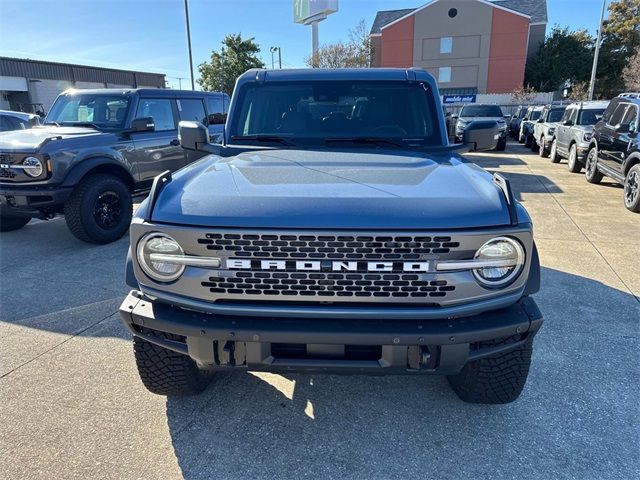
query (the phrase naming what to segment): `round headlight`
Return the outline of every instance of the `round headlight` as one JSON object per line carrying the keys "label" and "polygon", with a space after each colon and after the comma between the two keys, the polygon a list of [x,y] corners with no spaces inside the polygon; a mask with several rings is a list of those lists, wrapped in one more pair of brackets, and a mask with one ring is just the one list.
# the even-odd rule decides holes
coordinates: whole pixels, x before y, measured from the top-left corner
{"label": "round headlight", "polygon": [[22,163],[24,167],[24,172],[28,175],[35,178],[41,175],[44,170],[44,166],[41,160],[35,157],[26,157]]}
{"label": "round headlight", "polygon": [[485,243],[475,254],[474,259],[479,260],[485,260],[489,263],[492,262],[501,266],[490,266],[473,270],[474,276],[479,283],[486,287],[493,288],[504,287],[513,281],[521,272],[525,262],[525,255],[523,247],[517,240],[507,237],[496,237]]}
{"label": "round headlight", "polygon": [[162,282],[170,282],[175,280],[181,276],[185,268],[185,264],[175,263],[171,263],[171,256],[181,256],[185,253],[180,246],[174,239],[167,235],[157,232],[145,235],[138,243],[137,252],[137,258],[140,265],[145,274],[155,281]]}

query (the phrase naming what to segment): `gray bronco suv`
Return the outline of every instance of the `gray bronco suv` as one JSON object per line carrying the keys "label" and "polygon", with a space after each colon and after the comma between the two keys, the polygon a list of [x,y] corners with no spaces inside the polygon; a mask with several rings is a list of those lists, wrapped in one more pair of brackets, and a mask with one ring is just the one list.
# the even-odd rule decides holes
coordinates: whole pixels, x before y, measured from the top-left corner
{"label": "gray bronco suv", "polygon": [[75,236],[87,242],[106,243],[116,240],[126,233],[131,220],[133,195],[148,191],[154,177],[166,170],[175,171],[202,156],[201,152],[186,152],[179,146],[178,125],[179,120],[197,120],[207,125],[211,135],[221,134],[228,102],[223,94],[159,89],[101,89],[97,90],[70,90],[59,95],[45,120],[45,125],[26,130],[0,133],[0,230],[5,232],[22,228],[33,218],[49,219],[58,214],[64,214],[68,227]]}
{"label": "gray bronco suv", "polygon": [[531,296],[539,290],[540,267],[529,215],[513,196],[509,183],[500,175],[492,175],[456,153],[460,146],[448,144],[438,91],[433,77],[419,69],[343,69],[339,70],[250,70],[237,80],[222,144],[211,144],[205,127],[195,122],[182,122],[179,129],[183,148],[211,154],[173,175],[167,172],[156,178],[148,198],[135,213],[130,230],[131,246],[126,266],[126,282],[133,288],[119,309],[123,322],[133,335],[135,360],[143,383],[152,392],[169,396],[202,392],[215,371],[240,371],[444,374],[461,400],[479,403],[507,403],[516,399],[524,387],[530,365],[533,340],[544,319]]}

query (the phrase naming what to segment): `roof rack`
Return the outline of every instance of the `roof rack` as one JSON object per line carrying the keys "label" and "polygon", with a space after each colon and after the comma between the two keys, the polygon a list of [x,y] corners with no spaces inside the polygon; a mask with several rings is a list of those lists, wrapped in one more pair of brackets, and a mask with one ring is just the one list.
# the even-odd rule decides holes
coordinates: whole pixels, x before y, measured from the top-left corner
{"label": "roof rack", "polygon": [[626,92],[618,95],[618,97],[640,99],[640,92]]}

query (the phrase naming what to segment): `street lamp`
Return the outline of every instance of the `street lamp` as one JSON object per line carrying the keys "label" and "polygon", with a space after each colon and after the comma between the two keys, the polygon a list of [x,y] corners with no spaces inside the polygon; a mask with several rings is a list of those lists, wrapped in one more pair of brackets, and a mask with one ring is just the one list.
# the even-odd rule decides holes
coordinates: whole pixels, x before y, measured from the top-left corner
{"label": "street lamp", "polygon": [[275,67],[274,58],[274,54],[277,50],[278,56],[279,68],[282,69],[281,52],[281,48],[277,46],[273,46],[270,48],[272,63],[272,69],[276,68]]}

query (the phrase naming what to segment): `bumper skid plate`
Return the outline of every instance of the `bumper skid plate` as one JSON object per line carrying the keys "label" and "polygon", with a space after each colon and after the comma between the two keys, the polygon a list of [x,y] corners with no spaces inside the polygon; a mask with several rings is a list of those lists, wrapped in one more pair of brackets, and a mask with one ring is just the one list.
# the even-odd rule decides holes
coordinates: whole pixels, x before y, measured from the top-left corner
{"label": "bumper skid plate", "polygon": [[[203,368],[219,369],[240,368],[249,370],[288,371],[298,370],[355,373],[423,373],[456,374],[467,362],[514,348],[532,339],[542,324],[543,318],[533,299],[527,296],[510,307],[464,318],[416,321],[345,319],[243,317],[216,315],[192,311],[155,301],[135,289],[125,299],[120,309],[121,318],[132,334],[163,347],[190,356]],[[483,347],[478,343],[496,339],[510,339],[497,346]]]}

